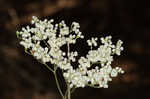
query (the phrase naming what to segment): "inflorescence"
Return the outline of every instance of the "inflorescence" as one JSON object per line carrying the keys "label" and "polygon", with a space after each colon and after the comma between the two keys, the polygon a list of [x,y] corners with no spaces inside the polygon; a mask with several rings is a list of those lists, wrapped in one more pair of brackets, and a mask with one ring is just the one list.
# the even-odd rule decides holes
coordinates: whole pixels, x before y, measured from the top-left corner
{"label": "inflorescence", "polygon": [[[24,46],[26,52],[32,55],[39,61],[44,64],[48,63],[49,61],[54,66],[59,68],[63,71],[63,75],[67,83],[69,84],[70,88],[76,87],[75,88],[88,86],[96,88],[108,88],[108,81],[112,81],[112,77],[116,77],[119,73],[124,73],[124,71],[119,67],[112,68],[111,64],[113,60],[113,55],[116,55],[115,54],[119,56],[121,51],[123,50],[123,47],[121,46],[123,42],[119,39],[116,44],[113,44],[111,40],[112,38],[111,36],[96,38],[93,37],[89,40],[87,40],[88,45],[90,49],[85,57],[81,56],[77,61],[78,52],[74,50],[74,52],[70,50],[70,44],[75,44],[78,39],[84,39],[84,37],[79,29],[80,27],[79,23],[75,22],[72,23],[70,28],[67,26],[64,21],[62,21],[58,24],[54,24],[54,19],[48,20],[45,19],[44,21],[38,19],[37,17],[33,16],[31,23],[35,26],[34,27],[30,27],[28,26],[20,31],[17,31],[17,35],[20,40],[20,44]],[[75,70],[71,64],[73,62],[78,62],[79,64],[77,68]],[[62,45],[67,45],[67,49],[66,47],[67,52],[61,50]],[[94,67],[95,68],[90,69],[93,64],[94,64],[98,65]],[[97,42],[101,42],[102,43],[98,46]],[[43,46],[43,44],[45,45],[47,46]]]}

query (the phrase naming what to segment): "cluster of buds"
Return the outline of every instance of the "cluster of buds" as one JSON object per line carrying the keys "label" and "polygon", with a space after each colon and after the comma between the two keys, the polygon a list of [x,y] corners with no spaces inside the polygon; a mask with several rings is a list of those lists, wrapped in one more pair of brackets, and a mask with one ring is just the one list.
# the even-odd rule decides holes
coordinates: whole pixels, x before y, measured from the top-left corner
{"label": "cluster of buds", "polygon": [[[20,40],[20,44],[24,46],[26,52],[27,52],[32,55],[43,64],[47,64],[49,61],[54,66],[60,68],[66,81],[70,88],[86,87],[87,86],[98,88],[108,88],[108,81],[112,81],[112,77],[116,77],[119,73],[124,73],[124,71],[119,67],[112,68],[111,64],[113,60],[113,55],[120,55],[120,53],[123,49],[121,40],[118,40],[116,44],[113,44],[111,40],[112,37],[110,36],[99,38],[93,38],[92,36],[91,40],[87,40],[88,46],[91,48],[86,56],[81,56],[78,61],[76,58],[78,55],[78,51],[70,51],[70,44],[75,44],[78,39],[83,39],[84,37],[79,29],[80,27],[79,23],[75,22],[72,23],[70,27],[67,26],[64,21],[62,21],[58,24],[54,24],[54,20],[53,19],[49,20],[44,19],[46,20],[43,21],[34,16],[31,22],[34,26],[35,27],[30,27],[28,26],[20,31],[17,31],[17,35]],[[79,64],[77,68],[73,68],[72,64],[71,63],[74,62],[78,62]],[[60,48],[64,45],[68,46],[66,47],[67,53]],[[102,43],[98,46],[97,42],[101,42]],[[95,63],[96,66],[92,67]],[[92,46],[94,46],[94,49],[92,49]]]}

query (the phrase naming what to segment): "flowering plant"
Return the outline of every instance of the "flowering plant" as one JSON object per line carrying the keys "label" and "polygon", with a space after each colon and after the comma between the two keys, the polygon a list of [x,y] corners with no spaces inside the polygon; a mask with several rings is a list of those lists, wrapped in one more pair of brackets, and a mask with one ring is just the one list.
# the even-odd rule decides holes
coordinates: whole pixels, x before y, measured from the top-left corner
{"label": "flowering plant", "polygon": [[[71,51],[70,48],[70,44],[75,44],[78,39],[83,39],[84,37],[80,31],[79,29],[80,27],[79,23],[75,22],[72,23],[70,28],[67,26],[64,21],[62,21],[58,24],[54,24],[54,20],[53,19],[49,20],[45,19],[44,21],[38,19],[37,17],[33,16],[31,23],[35,26],[31,27],[27,26],[26,28],[22,28],[22,30],[16,32],[17,36],[20,40],[20,44],[24,46],[25,50],[25,52],[29,54],[34,56],[37,60],[43,64],[51,71],[52,71],[55,77],[56,83],[59,91],[63,99],[71,99],[71,94],[75,88],[83,87],[81,88],[88,86],[96,88],[108,88],[108,81],[112,81],[112,77],[116,77],[119,73],[124,73],[124,71],[119,67],[112,68],[111,64],[113,60],[113,55],[120,55],[120,53],[123,49],[121,40],[118,40],[116,44],[114,45],[111,40],[112,37],[110,36],[105,37],[97,38],[92,37],[90,40],[87,40],[88,45],[90,49],[85,57],[81,56],[77,61],[76,57],[78,56],[78,52],[76,51]],[[58,68],[61,70],[67,86],[65,93],[63,93],[58,80],[57,76],[57,72]],[[73,69],[72,63],[74,62],[78,62],[78,67],[74,68]],[[65,45],[66,45],[66,52],[61,49],[61,47]],[[101,41],[101,45],[98,46],[97,41]],[[48,66],[47,62],[53,64],[53,66]],[[93,64],[97,65],[93,67],[92,66]],[[92,48],[94,47],[95,49]]]}

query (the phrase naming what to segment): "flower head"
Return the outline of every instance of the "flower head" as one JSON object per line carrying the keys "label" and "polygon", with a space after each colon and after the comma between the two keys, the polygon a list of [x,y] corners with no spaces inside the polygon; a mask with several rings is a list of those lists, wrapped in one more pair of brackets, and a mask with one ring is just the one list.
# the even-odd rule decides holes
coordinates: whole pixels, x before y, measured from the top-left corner
{"label": "flower head", "polygon": [[[78,56],[78,52],[76,51],[70,51],[69,45],[71,44],[75,44],[77,39],[80,38],[85,38],[82,34],[79,29],[80,27],[79,23],[75,22],[72,23],[71,27],[67,26],[64,21],[59,22],[61,23],[56,24],[52,23],[55,21],[53,19],[49,20],[44,19],[46,20],[43,21],[38,19],[37,17],[33,16],[31,23],[35,26],[34,27],[30,27],[28,26],[20,31],[17,31],[17,36],[21,39],[20,44],[24,46],[26,50],[38,60],[45,64],[45,63],[49,62],[55,66],[58,67],[63,70],[63,75],[66,81],[70,86],[71,88],[74,87],[82,87],[89,86],[93,87],[95,86],[98,88],[108,88],[108,81],[112,81],[112,77],[116,77],[119,73],[124,73],[124,71],[119,67],[112,68],[111,64],[113,60],[113,55],[120,55],[123,49],[122,45],[122,41],[120,40],[115,44],[112,43],[111,38],[113,37],[109,36],[105,37],[97,38],[92,37],[91,40],[87,40],[87,42],[90,47],[95,46],[95,49],[93,49],[89,50],[87,55],[85,57],[81,56],[78,61],[76,58]],[[73,62],[77,62],[79,63],[78,67],[74,69],[71,63]],[[62,51],[61,48],[63,45],[67,45],[66,51],[67,50],[68,51],[66,56],[66,52]],[[98,41],[101,41],[101,45],[98,46]],[[93,67],[94,63],[97,66]]]}

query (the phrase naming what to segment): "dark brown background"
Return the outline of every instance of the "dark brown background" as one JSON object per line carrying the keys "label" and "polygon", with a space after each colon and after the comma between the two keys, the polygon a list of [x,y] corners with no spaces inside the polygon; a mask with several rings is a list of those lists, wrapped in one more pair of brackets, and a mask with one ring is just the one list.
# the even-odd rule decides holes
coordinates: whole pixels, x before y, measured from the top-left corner
{"label": "dark brown background", "polygon": [[[54,18],[58,22],[64,19],[68,25],[73,21],[79,22],[81,26],[81,30],[87,39],[91,36],[101,36],[112,35],[115,42],[118,38],[119,39],[123,40],[124,44],[123,45],[125,49],[120,57],[115,57],[115,62],[114,60],[113,66],[120,66],[124,69],[126,73],[116,78],[111,82],[108,89],[96,89],[87,87],[83,89],[81,88],[77,89],[75,93],[72,95],[72,99],[111,99],[109,98],[118,99],[138,99],[136,98],[148,99],[150,96],[150,91],[149,87],[150,83],[150,43],[150,7],[149,3],[144,0],[140,1],[136,0],[0,0],[0,99],[60,99],[55,83],[52,73],[47,70],[44,66],[36,61],[32,56],[28,55],[24,52],[23,47],[19,45],[19,42],[16,36],[15,32],[23,26],[30,24],[31,16],[33,15],[37,16],[41,19],[47,18],[49,19]],[[86,54],[87,47],[83,44],[82,46],[80,43],[79,50],[82,55]],[[77,45],[72,48],[76,49]]]}

